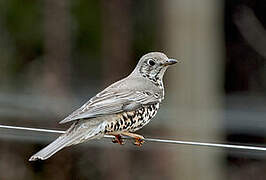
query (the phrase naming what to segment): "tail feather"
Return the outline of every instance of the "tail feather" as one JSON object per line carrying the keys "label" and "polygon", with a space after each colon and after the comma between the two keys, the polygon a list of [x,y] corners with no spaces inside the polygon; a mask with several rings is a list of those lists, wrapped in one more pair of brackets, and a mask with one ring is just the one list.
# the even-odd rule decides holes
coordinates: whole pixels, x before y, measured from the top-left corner
{"label": "tail feather", "polygon": [[41,160],[45,160],[47,159],[65,147],[80,143],[84,141],[97,138],[103,135],[103,128],[104,128],[103,124],[100,124],[100,125],[88,128],[89,127],[83,128],[77,128],[79,129],[71,132],[69,132],[69,131],[57,138],[57,139],[47,146],[32,156],[30,157],[29,161],[35,161],[39,159]]}

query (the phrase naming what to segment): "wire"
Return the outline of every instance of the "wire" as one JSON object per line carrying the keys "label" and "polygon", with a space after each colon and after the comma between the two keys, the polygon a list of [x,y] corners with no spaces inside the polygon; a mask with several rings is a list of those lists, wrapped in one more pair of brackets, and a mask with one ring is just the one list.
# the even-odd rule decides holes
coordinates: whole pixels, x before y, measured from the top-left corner
{"label": "wire", "polygon": [[62,134],[66,132],[64,131],[58,130],[54,130],[44,129],[34,128],[22,127],[14,126],[0,125],[0,128],[10,129],[23,130],[32,131],[41,132],[56,133]]}
{"label": "wire", "polygon": [[[262,151],[266,151],[266,147],[253,146],[241,145],[227,144],[209,143],[199,142],[187,141],[183,141],[164,139],[159,139],[149,138],[145,138],[145,141],[150,142],[164,143],[173,144],[191,145],[198,146],[214,147],[223,148],[238,149],[247,150],[251,150]],[[0,125],[0,128],[10,129],[21,130],[32,131],[39,132],[56,133],[61,134],[65,133],[65,131],[57,130],[44,129],[36,128],[22,127],[14,126]],[[103,137],[108,138],[112,138],[114,137],[110,135],[106,135]],[[125,139],[129,139],[131,138],[127,138],[123,137]]]}

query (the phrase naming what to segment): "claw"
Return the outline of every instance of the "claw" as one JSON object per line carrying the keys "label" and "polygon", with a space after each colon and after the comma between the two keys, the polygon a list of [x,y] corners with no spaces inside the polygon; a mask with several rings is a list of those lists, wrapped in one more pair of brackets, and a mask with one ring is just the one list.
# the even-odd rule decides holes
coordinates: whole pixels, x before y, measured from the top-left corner
{"label": "claw", "polygon": [[115,139],[114,137],[112,140],[113,143],[117,143],[121,145],[124,145],[125,143],[121,136],[122,135],[115,135]]}
{"label": "claw", "polygon": [[145,139],[139,138],[135,138],[135,140],[134,145],[139,146],[139,147],[143,145],[145,141],[143,140]]}

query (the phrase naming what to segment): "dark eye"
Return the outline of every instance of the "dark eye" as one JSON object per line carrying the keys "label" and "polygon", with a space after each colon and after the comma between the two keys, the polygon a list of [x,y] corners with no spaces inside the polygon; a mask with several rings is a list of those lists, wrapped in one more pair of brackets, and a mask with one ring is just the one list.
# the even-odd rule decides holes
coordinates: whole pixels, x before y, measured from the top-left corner
{"label": "dark eye", "polygon": [[154,66],[155,65],[155,61],[151,59],[149,59],[147,63],[151,66]]}

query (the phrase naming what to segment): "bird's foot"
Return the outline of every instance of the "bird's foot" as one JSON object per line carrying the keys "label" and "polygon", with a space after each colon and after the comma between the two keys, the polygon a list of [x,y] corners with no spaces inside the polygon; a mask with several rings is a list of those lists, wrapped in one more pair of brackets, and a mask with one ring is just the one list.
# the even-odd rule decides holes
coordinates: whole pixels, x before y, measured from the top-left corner
{"label": "bird's foot", "polygon": [[121,134],[125,136],[128,136],[134,138],[134,140],[135,140],[133,144],[140,147],[141,146],[143,145],[144,141],[144,137],[141,135],[129,132],[122,132]]}
{"label": "bird's foot", "polygon": [[139,147],[143,145],[145,141],[144,142],[144,138],[135,138],[134,146],[135,145]]}
{"label": "bird's foot", "polygon": [[115,139],[114,137],[112,141],[113,143],[117,143],[121,145],[124,145],[125,143],[121,136],[122,135],[115,135]]}

